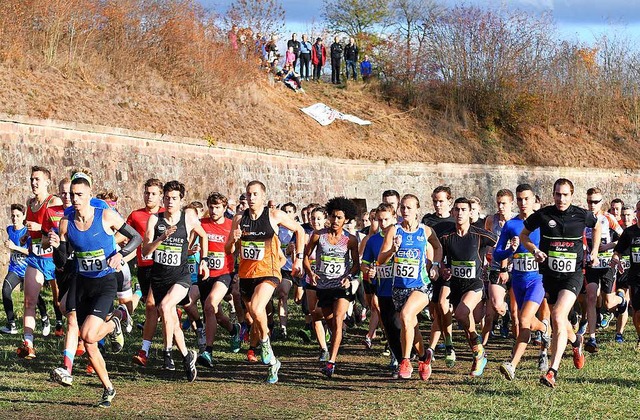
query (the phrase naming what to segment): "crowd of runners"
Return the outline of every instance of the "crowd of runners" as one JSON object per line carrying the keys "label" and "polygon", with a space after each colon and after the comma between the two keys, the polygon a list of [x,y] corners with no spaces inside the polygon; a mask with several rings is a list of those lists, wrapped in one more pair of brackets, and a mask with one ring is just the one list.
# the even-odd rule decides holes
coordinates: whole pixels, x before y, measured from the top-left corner
{"label": "crowd of runners", "polygon": [[[629,312],[640,337],[640,295],[640,203],[633,208],[614,198],[605,212],[603,193],[596,187],[586,191],[587,210],[572,204],[575,190],[571,180],[559,178],[552,187],[553,203],[542,207],[537,192],[528,183],[496,192],[496,213],[482,218],[479,198],[455,197],[447,186],[437,186],[431,196],[433,212],[423,212],[419,196],[390,190],[382,191],[380,204],[362,216],[353,200],[335,196],[325,204],[311,203],[300,209],[292,202],[276,206],[262,181],[249,182],[237,205],[234,199],[213,191],[204,202],[185,203],[185,184],[149,178],[142,187],[144,206],[125,218],[117,212],[117,194],[96,188],[91,172],[82,168],[59,181],[56,195],[51,193],[52,174],[44,167],[31,168],[30,184],[33,195],[25,205],[11,204],[11,225],[7,227],[10,264],[3,286],[3,302],[8,324],[0,332],[19,335],[11,293],[22,283],[24,291],[23,323],[17,356],[28,360],[37,357],[36,310],[40,315],[43,337],[52,332],[41,290],[46,285],[51,287],[56,315],[54,334],[65,339],[60,366],[50,371],[52,381],[71,387],[74,359],[86,353],[90,371],[95,373],[105,389],[98,406],[109,407],[116,393],[103,356],[123,350],[125,336],[134,330],[133,314],[140,305],[144,315],[140,348],[132,357],[132,363],[146,367],[153,338],[162,342],[163,368],[175,371],[174,347],[178,349],[187,381],[195,381],[199,366],[213,368],[213,343],[223,335],[233,353],[247,345],[246,361],[267,366],[266,383],[277,383],[281,362],[272,350],[271,339],[288,340],[289,294],[305,315],[304,327],[295,334],[308,343],[317,343],[322,374],[329,378],[339,373],[339,353],[345,327],[354,317],[364,319],[369,312],[369,328],[362,341],[369,350],[375,337],[385,341],[391,377],[411,380],[416,361],[420,380],[430,379],[435,351],[442,351],[447,368],[457,363],[452,335],[454,327],[463,330],[472,358],[470,376],[481,377],[487,365],[486,342],[497,336],[516,338],[509,361],[495,360],[502,375],[511,381],[529,343],[537,349],[540,383],[553,388],[567,343],[571,346],[574,367],[581,370],[586,362],[583,352],[598,353],[597,333],[616,319],[615,341],[621,344]],[[424,336],[418,324],[429,319],[430,333]],[[130,266],[135,270],[137,283],[133,284]],[[189,348],[193,336],[199,351]],[[155,337],[159,322],[163,337]],[[363,306],[354,314],[354,301]]]}

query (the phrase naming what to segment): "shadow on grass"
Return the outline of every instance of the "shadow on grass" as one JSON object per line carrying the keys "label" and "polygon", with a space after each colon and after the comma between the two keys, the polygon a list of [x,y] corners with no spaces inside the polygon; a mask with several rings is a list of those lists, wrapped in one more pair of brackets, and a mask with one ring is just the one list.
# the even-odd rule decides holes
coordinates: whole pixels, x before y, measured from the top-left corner
{"label": "shadow on grass", "polygon": [[54,400],[27,400],[6,398],[0,397],[0,402],[18,403],[22,404],[26,403],[27,404],[49,404],[58,406],[63,405],[76,407],[80,406],[92,408],[96,407],[95,404],[75,402],[68,401]]}

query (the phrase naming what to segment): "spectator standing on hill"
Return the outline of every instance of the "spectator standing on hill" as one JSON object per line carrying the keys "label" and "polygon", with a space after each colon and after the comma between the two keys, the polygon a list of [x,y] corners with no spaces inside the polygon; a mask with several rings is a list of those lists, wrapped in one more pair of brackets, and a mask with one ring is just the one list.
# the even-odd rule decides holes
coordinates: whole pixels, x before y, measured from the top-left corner
{"label": "spectator standing on hill", "polygon": [[297,64],[300,54],[301,47],[301,43],[296,39],[297,35],[296,33],[292,33],[291,39],[287,41],[287,48],[293,48],[293,52],[295,57],[293,61],[292,62],[294,69]]}
{"label": "spectator standing on hill", "polygon": [[266,44],[265,46],[265,50],[267,55],[267,60],[271,63],[274,59],[278,59],[280,55],[278,50],[277,43],[277,36],[273,35],[272,35],[270,39]]}
{"label": "spectator standing on hill", "polygon": [[311,51],[313,47],[311,42],[308,41],[306,33],[302,35],[302,40],[300,43],[300,53],[299,57],[300,61],[300,70],[299,72],[302,78],[307,81],[309,80],[309,70],[311,59]]}
{"label": "spectator standing on hill", "polygon": [[339,42],[339,38],[336,36],[333,43],[330,48],[331,62],[332,73],[331,74],[331,79],[332,83],[336,84],[340,84],[340,72],[341,62],[343,55],[343,45]]}
{"label": "spectator standing on hill", "polygon": [[313,72],[313,79],[319,83],[322,72],[322,68],[326,62],[326,49],[321,38],[318,37],[315,43],[312,48],[312,63],[314,67]]}
{"label": "spectator standing on hill", "polygon": [[359,50],[355,42],[354,38],[349,38],[348,42],[344,49],[344,55],[346,66],[346,78],[348,81],[350,73],[350,68],[352,72],[353,81],[357,80],[357,66]]}
{"label": "spectator standing on hill", "polygon": [[227,34],[229,43],[231,47],[234,51],[238,51],[238,34],[237,36],[238,29],[236,25],[234,24],[231,29]]}
{"label": "spectator standing on hill", "polygon": [[368,55],[365,55],[364,60],[361,62],[360,67],[360,71],[363,81],[367,82],[370,78],[372,73],[372,67]]}
{"label": "spectator standing on hill", "polygon": [[266,45],[267,41],[265,36],[262,35],[262,33],[258,33],[256,36],[254,48],[255,48],[255,52],[256,56],[260,57],[264,60],[268,59],[267,58],[266,49]]}

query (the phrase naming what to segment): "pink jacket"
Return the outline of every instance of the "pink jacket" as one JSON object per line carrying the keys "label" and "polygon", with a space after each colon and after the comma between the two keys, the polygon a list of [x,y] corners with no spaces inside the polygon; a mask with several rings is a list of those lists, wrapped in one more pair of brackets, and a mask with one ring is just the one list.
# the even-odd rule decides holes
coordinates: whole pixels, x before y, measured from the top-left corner
{"label": "pink jacket", "polygon": [[295,53],[291,52],[287,50],[285,56],[285,63],[288,64],[293,64],[296,58]]}

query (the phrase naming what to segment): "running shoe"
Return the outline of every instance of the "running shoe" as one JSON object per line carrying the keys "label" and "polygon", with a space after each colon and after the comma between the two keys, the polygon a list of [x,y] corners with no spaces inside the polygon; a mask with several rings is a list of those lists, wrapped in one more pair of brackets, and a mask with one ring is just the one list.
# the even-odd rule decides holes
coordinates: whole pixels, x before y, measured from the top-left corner
{"label": "running shoe", "polygon": [[206,348],[206,336],[203,328],[197,328],[196,331],[197,340],[198,348],[200,353],[204,352]]}
{"label": "running shoe", "polygon": [[132,359],[133,363],[140,366],[145,367],[147,366],[148,358],[147,354],[144,350],[140,349],[137,353],[133,355]]}
{"label": "running shoe", "polygon": [[91,375],[95,374],[95,370],[91,362],[88,362],[86,369],[86,373],[87,375]]}
{"label": "running shoe", "polygon": [[310,331],[305,329],[298,330],[297,335],[297,336],[302,339],[303,343],[307,344],[311,343],[311,333]]}
{"label": "running shoe", "polygon": [[505,378],[506,379],[510,381],[514,380],[515,376],[515,367],[509,362],[505,362],[503,363],[502,363],[499,369],[502,374]]}
{"label": "running shoe", "polygon": [[483,351],[480,357],[479,358],[475,357],[473,362],[472,369],[470,373],[470,376],[474,377],[478,377],[482,376],[483,373],[487,363],[487,358]]}
{"label": "running shoe", "polygon": [[592,354],[594,354],[598,353],[598,346],[595,337],[589,337],[584,344],[584,350]]}
{"label": "running shoe", "polygon": [[64,335],[64,331],[63,322],[61,321],[57,321],[56,324],[54,331],[54,335],[57,337],[63,337]]}
{"label": "running shoe", "polygon": [[583,369],[585,362],[585,358],[583,350],[584,339],[582,335],[577,335],[577,339],[579,342],[578,346],[572,348],[574,365],[576,369]]}
{"label": "running shoe", "polygon": [[335,369],[335,363],[333,363],[327,362],[326,365],[321,368],[321,373],[328,377],[329,378],[331,378],[334,373]]}
{"label": "running shoe", "polygon": [[364,338],[363,343],[365,345],[366,349],[371,350],[372,348],[373,347],[371,338],[365,336],[365,340]]}
{"label": "running shoe", "polygon": [[364,306],[361,311],[360,320],[361,323],[365,321],[367,316],[367,310]]}
{"label": "running shoe", "polygon": [[390,356],[391,354],[391,352],[388,343],[386,343],[382,353],[383,356]]}
{"label": "running shoe", "polygon": [[266,381],[269,384],[274,384],[278,382],[278,373],[281,366],[281,362],[280,361],[276,359],[276,363],[268,367],[268,375]]}
{"label": "running shoe", "polygon": [[322,349],[320,350],[319,359],[317,359],[321,362],[328,362],[330,358],[330,354],[328,350],[326,349]]}
{"label": "running shoe", "polygon": [[510,317],[509,312],[506,312],[504,316],[503,317],[503,321],[500,330],[500,334],[502,338],[506,339],[509,337],[510,333]]}
{"label": "running shoe", "polygon": [[620,333],[616,333],[615,337],[615,341],[617,344],[621,344],[625,342],[623,335]]}
{"label": "running shoe", "polygon": [[120,319],[116,317],[112,317],[111,320],[115,325],[113,332],[110,335],[111,351],[116,354],[122,351],[125,342],[121,324]]}
{"label": "running shoe", "polygon": [[602,315],[602,319],[600,323],[601,328],[604,329],[608,328],[610,324],[614,317],[614,314],[610,313],[611,312],[607,312]]}
{"label": "running shoe", "polygon": [[122,320],[124,323],[124,329],[127,334],[131,333],[133,329],[133,320],[130,314],[126,305],[125,304],[121,304],[116,308],[121,311],[122,315]]}
{"label": "running shoe", "polygon": [[616,295],[620,297],[622,301],[621,302],[617,307],[616,310],[616,316],[622,315],[622,314],[626,312],[628,307],[628,303],[625,298],[624,293],[623,291],[619,291]]}
{"label": "running shoe", "polygon": [[196,361],[197,355],[194,350],[189,350],[186,356],[184,357],[183,364],[188,381],[191,382],[195,381],[197,374]]}
{"label": "running shoe", "polygon": [[15,323],[9,323],[7,326],[3,327],[0,329],[0,333],[14,335],[18,333],[18,331]]}
{"label": "running shoe", "polygon": [[556,379],[554,373],[550,370],[548,370],[547,373],[542,376],[541,375],[540,382],[541,384],[551,388],[554,388],[556,384]]}
{"label": "running shoe", "polygon": [[446,347],[445,343],[440,343],[436,345],[435,350],[438,353],[444,353],[446,351]]}
{"label": "running shoe", "polygon": [[405,358],[401,362],[399,366],[399,377],[403,379],[410,379],[413,371],[413,368],[409,359]]}
{"label": "running shoe", "polygon": [[201,365],[209,368],[213,368],[214,366],[211,352],[209,352],[205,350],[198,355],[197,362]]}
{"label": "running shoe", "polygon": [[238,353],[240,350],[242,342],[242,338],[241,333],[242,333],[242,329],[241,324],[237,323],[233,325],[232,333],[230,336],[230,350],[234,353]]}
{"label": "running shoe", "polygon": [[175,371],[175,364],[170,351],[166,351],[165,353],[164,351],[164,360],[163,369],[166,370],[171,371]]}
{"label": "running shoe", "polygon": [[72,386],[73,378],[66,368],[62,367],[59,367],[53,370],[52,369],[50,376],[51,376],[51,380],[61,385],[66,386]]}
{"label": "running shoe", "polygon": [[548,355],[545,353],[540,353],[538,359],[538,370],[542,372],[546,372],[548,369]]}
{"label": "running shoe", "polygon": [[550,330],[549,321],[545,319],[541,322],[545,325],[545,330],[540,334],[541,342],[541,346],[544,346],[545,349],[548,349],[550,345],[551,339],[551,335],[549,334]]}
{"label": "running shoe", "polygon": [[249,349],[247,353],[247,359],[249,363],[257,363],[258,361],[258,359],[255,353],[255,350],[253,349]]}
{"label": "running shoe", "polygon": [[580,321],[578,331],[575,333],[578,335],[584,335],[586,332],[587,324],[587,320],[585,319]]}
{"label": "running shoe", "polygon": [[269,339],[265,340],[266,341],[261,342],[261,355],[262,363],[266,365],[270,364],[272,357],[274,357],[273,353]]}
{"label": "running shoe", "polygon": [[418,365],[418,370],[420,378],[424,381],[428,380],[432,372],[432,368],[431,363],[433,354],[433,350],[429,348],[426,351],[425,357],[426,356],[425,360],[419,360]]}
{"label": "running shoe", "polygon": [[542,335],[541,331],[533,331],[531,335],[531,343],[535,346],[541,346],[542,344],[542,340],[541,335]]}
{"label": "running shoe", "polygon": [[109,389],[105,388],[101,399],[98,404],[98,407],[105,408],[110,408],[111,406],[112,401],[116,394],[116,392],[114,388]]}
{"label": "running shoe", "polygon": [[445,358],[445,363],[448,368],[452,368],[455,366],[456,358],[455,350],[453,349],[452,349],[446,353]]}
{"label": "running shoe", "polygon": [[46,337],[50,335],[51,327],[50,321],[48,317],[46,317],[42,319],[42,333],[43,337]]}
{"label": "running shoe", "polygon": [[34,347],[28,344],[29,343],[25,340],[17,350],[17,354],[19,358],[23,358],[29,360],[36,358],[36,353]]}

